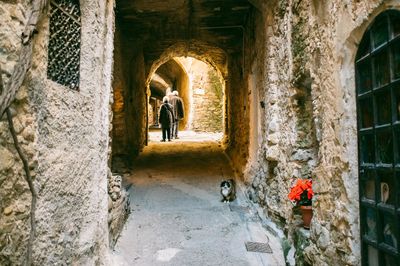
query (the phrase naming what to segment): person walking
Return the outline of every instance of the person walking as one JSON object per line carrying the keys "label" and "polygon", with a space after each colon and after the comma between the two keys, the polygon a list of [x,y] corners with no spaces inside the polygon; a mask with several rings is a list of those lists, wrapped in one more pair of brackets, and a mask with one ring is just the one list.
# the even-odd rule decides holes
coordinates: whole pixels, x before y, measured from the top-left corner
{"label": "person walking", "polygon": [[169,98],[169,103],[172,105],[173,109],[174,122],[172,126],[172,137],[176,139],[178,139],[178,137],[179,121],[183,119],[184,117],[184,106],[183,101],[179,96],[178,91],[173,91]]}
{"label": "person walking", "polygon": [[160,141],[165,142],[167,138],[169,142],[170,140],[171,142],[171,126],[173,125],[174,121],[173,112],[173,108],[171,104],[169,104],[169,98],[170,97],[167,96],[163,97],[163,103],[160,107],[159,114],[159,124],[161,124],[162,132],[162,140]]}

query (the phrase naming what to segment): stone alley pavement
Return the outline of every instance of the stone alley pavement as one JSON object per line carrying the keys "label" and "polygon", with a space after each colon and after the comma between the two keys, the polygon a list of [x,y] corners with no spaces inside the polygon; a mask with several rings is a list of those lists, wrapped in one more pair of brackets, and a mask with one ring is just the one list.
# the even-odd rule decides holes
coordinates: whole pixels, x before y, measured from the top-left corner
{"label": "stone alley pavement", "polygon": [[[217,141],[213,140],[191,141],[183,136],[179,141],[163,143],[151,141],[134,163],[134,170],[126,181],[132,184],[129,190],[132,211],[117,243],[113,255],[114,265],[247,265],[285,265],[279,240],[262,227],[260,218],[246,199],[241,188],[237,188],[237,199],[230,204],[221,202],[221,196],[219,190],[220,183],[223,179],[232,177],[232,170]],[[268,253],[250,252],[246,250],[245,242],[253,242],[268,243],[272,250],[272,254]]]}

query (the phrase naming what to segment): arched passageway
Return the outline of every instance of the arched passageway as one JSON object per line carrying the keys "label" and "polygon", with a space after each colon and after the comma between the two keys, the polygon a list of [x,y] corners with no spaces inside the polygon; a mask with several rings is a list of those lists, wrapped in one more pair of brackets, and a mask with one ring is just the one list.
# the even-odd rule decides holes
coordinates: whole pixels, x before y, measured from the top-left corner
{"label": "arched passageway", "polygon": [[[257,216],[254,212],[248,217],[248,213],[239,214],[220,202],[219,185],[223,178],[235,178],[234,170],[241,170],[246,166],[250,141],[249,136],[250,111],[260,108],[256,98],[249,98],[252,89],[256,89],[255,81],[249,85],[250,62],[255,60],[252,35],[256,18],[262,16],[249,1],[131,1],[119,0],[117,4],[117,18],[115,40],[113,147],[114,170],[118,173],[121,161],[127,162],[133,169],[130,174],[125,174],[125,182],[132,183],[131,198],[135,218],[130,219],[116,249],[127,263],[150,265],[164,259],[160,254],[155,257],[148,255],[165,252],[180,253],[179,257],[172,254],[168,260],[184,265],[190,262],[215,258],[218,247],[225,246],[220,263],[245,264],[257,264],[263,261],[261,257],[247,253],[243,246],[245,241],[268,241],[257,237],[266,234],[261,227],[260,221],[251,221]],[[219,102],[223,119],[221,129],[223,137],[221,141],[197,139],[174,140],[170,143],[149,142],[148,131],[154,124],[159,102],[168,90],[177,90],[184,101],[187,115],[181,126],[190,128],[199,109],[191,111],[191,82],[187,58],[201,61],[216,71],[215,77],[222,82],[221,88],[224,92]],[[234,204],[239,208],[248,208],[249,203],[238,185],[238,197]],[[280,247],[276,247],[277,253],[270,257],[270,262],[276,259],[277,264],[282,264]],[[148,245],[148,252],[141,249],[129,250],[134,247]],[[257,79],[257,74],[253,72],[253,79]],[[136,234],[134,240],[130,234]],[[196,90],[203,90],[199,85]]]}
{"label": "arched passageway", "polygon": [[[149,87],[150,87],[149,99],[148,116],[148,128],[154,125],[158,126],[157,116],[158,108],[162,102],[162,98],[168,94],[168,92],[177,91],[184,102],[187,103],[189,102],[189,79],[185,69],[181,66],[180,62],[174,59],[169,60],[160,66],[158,68],[152,76]],[[185,128],[187,121],[187,116],[181,122],[180,127]],[[185,105],[184,113],[188,113],[189,107],[188,105]],[[156,81],[161,79],[165,82],[158,82]]]}
{"label": "arched passageway", "polygon": [[[219,72],[225,91],[225,97],[222,101],[224,117],[223,125],[224,147],[239,168],[245,167],[248,155],[249,133],[249,90],[246,77],[249,73],[246,63],[250,64],[252,41],[251,37],[256,17],[262,15],[247,1],[153,1],[149,3],[145,1],[117,1],[117,18],[115,38],[114,97],[113,140],[112,151],[114,160],[123,159],[128,162],[148,144],[149,109],[154,114],[156,109],[149,104],[159,99],[166,86],[179,88],[181,97],[189,103],[184,74],[180,69],[177,57],[192,57],[207,63]],[[162,78],[166,84],[157,83],[153,78],[154,74]],[[189,116],[188,115],[180,126],[187,127]],[[157,96],[151,99],[152,92]]]}
{"label": "arched passageway", "polygon": [[224,84],[219,72],[208,64],[191,57],[175,57],[159,67],[152,76],[150,84],[150,90],[148,114],[149,141],[159,141],[161,136],[161,126],[158,121],[160,108],[162,104],[163,97],[176,92],[182,100],[183,110],[183,119],[179,119],[179,132],[174,133],[172,138],[181,140],[188,139],[185,137],[195,138],[196,134],[200,139],[208,138],[213,139],[222,137],[224,116]]}

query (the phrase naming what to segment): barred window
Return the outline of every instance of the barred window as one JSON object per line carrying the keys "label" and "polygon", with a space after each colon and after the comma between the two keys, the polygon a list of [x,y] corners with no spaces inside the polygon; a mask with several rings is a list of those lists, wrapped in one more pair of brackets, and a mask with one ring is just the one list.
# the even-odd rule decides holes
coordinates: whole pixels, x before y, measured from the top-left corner
{"label": "barred window", "polygon": [[356,73],[359,161],[360,220],[361,224],[362,265],[399,265],[400,257],[400,59],[400,12],[391,10],[383,13],[376,18],[364,35],[359,47],[355,63]]}
{"label": "barred window", "polygon": [[51,0],[50,27],[50,33],[48,53],[48,62],[47,77],[52,80],[58,83],[69,87],[74,90],[79,90],[79,84],[80,53],[81,31],[79,0]]}

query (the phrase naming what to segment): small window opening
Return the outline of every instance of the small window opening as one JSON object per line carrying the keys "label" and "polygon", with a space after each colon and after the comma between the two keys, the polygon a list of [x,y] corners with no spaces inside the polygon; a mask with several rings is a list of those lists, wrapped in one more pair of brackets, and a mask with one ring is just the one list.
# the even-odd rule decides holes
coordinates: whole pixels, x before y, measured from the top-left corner
{"label": "small window opening", "polygon": [[48,62],[47,77],[56,82],[75,90],[79,89],[80,50],[81,34],[80,9],[78,0],[51,0],[50,17],[50,32],[48,54]]}

